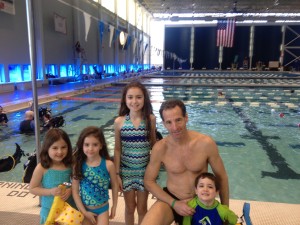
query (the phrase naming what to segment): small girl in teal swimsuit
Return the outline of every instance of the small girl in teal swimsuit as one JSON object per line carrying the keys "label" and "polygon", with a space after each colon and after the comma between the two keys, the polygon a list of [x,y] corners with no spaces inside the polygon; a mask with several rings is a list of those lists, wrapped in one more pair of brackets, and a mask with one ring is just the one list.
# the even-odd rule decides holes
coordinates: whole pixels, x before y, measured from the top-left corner
{"label": "small girl in teal swimsuit", "polygon": [[67,201],[72,204],[72,198],[70,198],[72,192],[70,188],[63,193],[61,189],[57,186],[66,182],[70,183],[71,179],[72,165],[72,146],[69,138],[66,132],[62,130],[57,128],[53,128],[48,131],[45,136],[44,139],[40,155],[40,163],[36,167],[33,173],[30,183],[29,187],[30,193],[36,195],[41,196],[41,200],[40,223],[44,224],[47,218],[53,202],[55,196],[59,196],[65,201]]}
{"label": "small girl in teal swimsuit", "polygon": [[[107,146],[104,135],[101,129],[94,126],[90,126],[83,129],[78,139],[74,156],[74,163],[72,189],[73,197],[77,207],[83,214],[85,218],[84,219],[83,224],[88,225],[88,224],[107,225],[109,224],[109,219],[113,219],[116,215],[116,211],[118,195],[118,189],[116,172],[114,164],[110,159]],[[110,183],[112,190],[112,203],[111,212],[109,216],[109,187]]]}
{"label": "small girl in teal swimsuit", "polygon": [[144,186],[144,176],[146,167],[148,164],[150,156],[150,151],[156,140],[156,119],[152,111],[152,107],[149,95],[144,85],[135,81],[130,83],[123,89],[120,108],[119,115],[115,120],[115,142],[114,161],[116,168],[120,190],[123,191],[125,203],[125,221],[126,225],[134,225],[134,215],[136,208],[138,215],[138,224],[140,224],[147,211],[147,206],[148,192]]}

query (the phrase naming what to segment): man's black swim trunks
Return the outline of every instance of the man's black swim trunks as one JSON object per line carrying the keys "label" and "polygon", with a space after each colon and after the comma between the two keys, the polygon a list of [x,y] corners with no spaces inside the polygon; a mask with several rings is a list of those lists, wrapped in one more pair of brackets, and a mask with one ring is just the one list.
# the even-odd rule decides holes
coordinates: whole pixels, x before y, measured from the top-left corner
{"label": "man's black swim trunks", "polygon": [[[183,221],[183,216],[180,215],[172,208],[174,218],[175,222],[179,224],[180,225],[182,225]],[[178,200],[179,200],[176,196],[169,192],[169,191],[166,186],[165,188],[164,186],[163,190],[175,199]]]}

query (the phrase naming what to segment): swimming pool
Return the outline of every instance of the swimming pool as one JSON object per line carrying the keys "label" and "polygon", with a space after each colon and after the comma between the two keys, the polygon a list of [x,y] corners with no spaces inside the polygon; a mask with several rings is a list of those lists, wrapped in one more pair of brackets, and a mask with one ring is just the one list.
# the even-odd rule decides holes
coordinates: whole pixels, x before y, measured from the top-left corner
{"label": "swimming pool", "polygon": [[273,72],[255,71],[257,72],[249,71],[184,71],[178,71],[174,72],[166,71],[162,71],[154,74],[149,74],[143,79],[145,83],[160,83],[163,81],[164,84],[175,85],[182,85],[205,86],[228,86],[239,87],[243,86],[254,87],[260,86],[267,87],[300,87],[300,74],[295,74],[291,73],[274,71]]}
{"label": "swimming pool", "polygon": [[[167,133],[162,124],[158,112],[161,102],[169,98],[180,98],[186,102],[189,119],[188,127],[211,136],[216,140],[227,171],[229,176],[230,188],[230,197],[236,199],[281,202],[300,204],[300,183],[300,132],[298,125],[300,121],[299,107],[300,89],[295,89],[292,93],[290,89],[254,88],[232,88],[190,87],[149,85],[148,87],[153,104],[154,111],[157,118],[157,127],[165,137]],[[46,104],[52,111],[52,115],[63,115],[66,121],[65,130],[70,136],[73,146],[76,141],[79,133],[85,126],[96,125],[103,128],[112,155],[114,144],[113,122],[118,111],[120,91],[123,85],[107,87],[102,90],[85,94],[66,100],[62,100]],[[1,126],[0,145],[1,155],[12,154],[15,148],[14,142],[18,142],[26,153],[32,153],[35,144],[33,135],[18,134],[18,125],[23,118],[24,110],[9,114],[10,123],[7,128]],[[0,173],[0,180],[21,182],[23,173],[23,164],[28,158],[23,156],[21,163],[12,171]],[[163,186],[165,173],[161,172],[159,181]],[[284,113],[285,117],[280,117],[278,113]],[[224,96],[217,96],[221,90]]]}

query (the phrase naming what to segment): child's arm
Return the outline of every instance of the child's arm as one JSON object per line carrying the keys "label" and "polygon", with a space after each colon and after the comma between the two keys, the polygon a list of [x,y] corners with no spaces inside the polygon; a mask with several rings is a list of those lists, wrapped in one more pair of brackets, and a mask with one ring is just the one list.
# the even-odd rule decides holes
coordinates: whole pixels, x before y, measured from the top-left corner
{"label": "child's arm", "polygon": [[79,194],[79,189],[80,181],[74,178],[73,177],[72,184],[72,195],[76,205],[78,209],[84,216],[85,217],[93,223],[91,224],[96,224],[96,221],[95,216],[97,216],[97,215],[91,212],[87,211],[83,203]]}
{"label": "child's arm", "polygon": [[120,192],[121,191],[123,191],[122,182],[121,178],[120,177],[120,167],[121,149],[121,140],[120,133],[121,125],[122,125],[124,121],[124,117],[119,117],[115,120],[114,125],[115,141],[114,156],[114,160],[115,170],[117,174],[117,179]]}
{"label": "child's arm", "polygon": [[32,194],[40,196],[48,196],[50,195],[57,196],[61,194],[61,189],[57,187],[49,189],[47,188],[43,188],[41,184],[42,179],[44,174],[46,171],[46,169],[42,167],[43,166],[39,163],[36,167],[33,173],[29,186],[29,190]]}
{"label": "child's arm", "polygon": [[238,217],[232,210],[231,211],[227,205],[225,205],[220,204],[217,206],[217,210],[220,216],[224,222],[228,222],[226,223],[230,225],[235,225],[237,222]]}
{"label": "child's arm", "polygon": [[151,124],[151,146],[155,146],[154,145],[156,142],[156,117],[152,114],[151,116],[150,114]]}
{"label": "child's arm", "polygon": [[109,160],[106,160],[107,169],[109,173],[110,177],[111,186],[112,190],[112,204],[110,216],[110,219],[113,219],[115,217],[116,213],[117,204],[118,200],[118,182],[116,173],[115,166],[113,162]]}

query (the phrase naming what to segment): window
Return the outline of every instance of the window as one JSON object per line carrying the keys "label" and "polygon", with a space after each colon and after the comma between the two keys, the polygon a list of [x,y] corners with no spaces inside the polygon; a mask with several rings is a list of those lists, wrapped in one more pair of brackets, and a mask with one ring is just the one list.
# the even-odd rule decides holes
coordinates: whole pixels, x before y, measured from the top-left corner
{"label": "window", "polygon": [[29,65],[23,65],[23,81],[29,81],[33,80],[31,78],[31,65],[27,64]]}
{"label": "window", "polygon": [[8,66],[9,74],[9,78],[10,82],[19,82],[23,81],[22,78],[21,73],[21,69],[20,65],[10,65]]}
{"label": "window", "polygon": [[112,12],[115,13],[115,3],[114,5],[115,1],[113,0],[102,0],[101,2],[102,6],[106,8]]}

